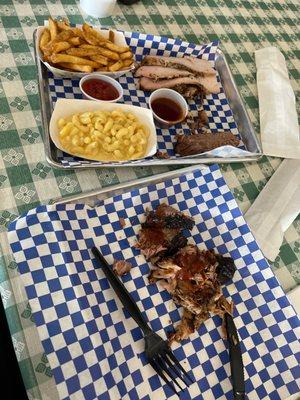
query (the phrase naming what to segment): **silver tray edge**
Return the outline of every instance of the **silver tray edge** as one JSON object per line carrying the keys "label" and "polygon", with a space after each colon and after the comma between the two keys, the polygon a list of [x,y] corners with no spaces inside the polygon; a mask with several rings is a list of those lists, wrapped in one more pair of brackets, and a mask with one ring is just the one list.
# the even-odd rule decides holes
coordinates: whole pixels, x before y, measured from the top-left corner
{"label": "silver tray edge", "polygon": [[126,182],[121,183],[103,188],[65,197],[61,197],[54,199],[49,203],[52,205],[64,204],[79,203],[83,203],[92,207],[94,206],[96,201],[100,201],[110,197],[144,187],[149,185],[158,183],[169,179],[173,179],[188,173],[194,172],[196,170],[202,170],[209,167],[207,165],[199,164],[191,166],[150,176]]}

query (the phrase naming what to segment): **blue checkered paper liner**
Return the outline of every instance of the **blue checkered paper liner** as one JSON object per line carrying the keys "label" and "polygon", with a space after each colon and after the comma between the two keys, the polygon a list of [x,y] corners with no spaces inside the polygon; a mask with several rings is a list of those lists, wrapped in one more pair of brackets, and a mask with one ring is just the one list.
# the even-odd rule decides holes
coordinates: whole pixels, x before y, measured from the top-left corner
{"label": "blue checkered paper liner", "polygon": [[[9,241],[24,282],[39,334],[55,378],[61,399],[128,399],[137,400],[175,398],[169,388],[162,383],[145,359],[143,338],[140,330],[121,304],[89,250],[96,244],[110,264],[114,259],[125,259],[132,263],[133,269],[122,280],[153,329],[163,338],[180,319],[182,309],[174,304],[168,293],[157,284],[148,284],[149,266],[134,245],[146,208],[151,209],[164,202],[192,215],[196,223],[189,239],[201,248],[216,249],[219,253],[233,257],[237,270],[233,281],[223,288],[224,295],[235,302],[234,318],[240,336],[245,368],[246,388],[249,400],[265,399],[280,400],[300,391],[300,348],[299,339],[300,321],[263,256],[217,166],[213,166],[180,177],[107,199],[94,208],[81,204],[42,206],[32,210],[11,224],[9,230]],[[187,370],[191,370],[196,382],[182,394],[181,399],[227,400],[232,399],[228,350],[221,329],[221,318],[214,316],[201,325],[199,331],[174,348],[174,353]],[[125,218],[126,226],[121,228],[120,217]]]}
{"label": "blue checkered paper liner", "polygon": [[[198,45],[175,39],[134,32],[124,32],[127,43],[131,48],[135,56],[136,61],[140,62],[145,55],[150,54],[179,57],[186,55],[190,55],[208,60],[214,65],[219,43],[218,41],[205,45]],[[204,108],[207,113],[209,120],[209,127],[212,132],[223,131],[230,131],[240,138],[238,131],[231,109],[222,86],[220,93],[208,95],[204,100]],[[52,101],[53,107],[58,98],[70,98],[81,99],[82,95],[79,86],[79,79],[70,79],[56,78],[48,71],[49,78],[50,100]],[[148,108],[148,102],[150,93],[138,89],[138,85],[139,79],[134,77],[131,71],[118,79],[124,90],[123,102],[127,104]],[[185,133],[189,133],[189,126],[185,123],[179,124],[169,129],[163,129],[157,128],[158,150],[168,153],[171,158],[176,159],[174,151],[174,146],[176,142],[175,134]],[[217,157],[242,157],[246,155],[252,155],[252,153],[245,150],[244,144],[240,141],[240,147],[224,146],[206,153],[201,154],[198,158]],[[94,166],[105,165],[119,165],[123,163],[118,163],[83,160],[83,159],[69,155],[58,150],[57,159],[62,165],[72,167],[80,165],[90,165]],[[199,101],[189,100],[190,115],[197,116],[197,109],[199,106]],[[139,164],[145,160],[138,160],[128,162],[134,165]],[[154,158],[150,156],[149,161]]]}

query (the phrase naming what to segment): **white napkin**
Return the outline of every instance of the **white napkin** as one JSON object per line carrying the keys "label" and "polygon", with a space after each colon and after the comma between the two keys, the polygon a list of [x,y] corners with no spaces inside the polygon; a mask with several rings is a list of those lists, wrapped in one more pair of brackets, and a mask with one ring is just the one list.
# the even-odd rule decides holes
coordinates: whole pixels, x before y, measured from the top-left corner
{"label": "white napkin", "polygon": [[284,233],[295,219],[300,211],[300,160],[287,159],[283,161],[247,212],[245,218],[251,229],[263,253],[269,260],[274,261],[279,252],[280,247],[282,243]]}
{"label": "white napkin", "polygon": [[255,57],[257,69],[257,83],[259,103],[260,122],[261,140],[264,154],[279,157],[300,159],[300,147],[299,128],[295,102],[295,96],[289,80],[285,59],[281,52],[276,47],[266,47],[255,52]]}
{"label": "white napkin", "polygon": [[300,315],[300,286],[298,286],[294,288],[294,289],[287,293],[287,296],[290,302],[293,306],[299,317]]}

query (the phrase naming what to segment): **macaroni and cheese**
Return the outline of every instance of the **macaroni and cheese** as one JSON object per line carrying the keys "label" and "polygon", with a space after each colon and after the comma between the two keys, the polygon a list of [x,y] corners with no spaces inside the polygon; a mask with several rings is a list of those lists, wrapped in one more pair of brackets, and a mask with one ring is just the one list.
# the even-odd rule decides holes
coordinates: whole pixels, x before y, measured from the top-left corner
{"label": "macaroni and cheese", "polygon": [[59,119],[58,123],[59,131],[59,140],[64,150],[69,153],[75,155],[85,158],[90,158],[101,161],[120,161],[140,158],[144,156],[147,148],[149,132],[145,126],[139,122],[136,116],[132,113],[116,110],[112,111],[104,111],[86,112]]}

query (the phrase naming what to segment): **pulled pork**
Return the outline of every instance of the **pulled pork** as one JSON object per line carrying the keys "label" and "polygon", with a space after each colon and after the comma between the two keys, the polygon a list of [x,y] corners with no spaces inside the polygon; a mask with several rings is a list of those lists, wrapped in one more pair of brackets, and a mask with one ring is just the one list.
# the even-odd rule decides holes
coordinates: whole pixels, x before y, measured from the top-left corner
{"label": "pulled pork", "polygon": [[127,273],[131,270],[132,266],[132,264],[131,263],[124,260],[114,260],[113,267],[113,271],[119,276],[125,275]]}
{"label": "pulled pork", "polygon": [[154,211],[149,212],[140,232],[137,246],[145,256],[152,263],[153,267],[149,276],[149,283],[160,281],[162,285],[171,295],[175,303],[182,306],[184,310],[182,319],[175,332],[169,336],[170,342],[179,341],[186,338],[192,333],[199,328],[200,324],[208,318],[210,313],[219,315],[223,318],[226,313],[232,313],[233,305],[226,300],[222,293],[221,284],[232,278],[235,271],[233,260],[229,257],[224,257],[211,250],[199,250],[196,245],[187,244],[187,240],[183,234],[183,230],[191,230],[194,224],[192,219],[169,206],[162,204]]}

